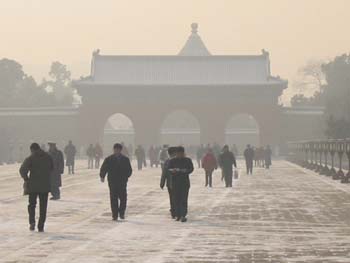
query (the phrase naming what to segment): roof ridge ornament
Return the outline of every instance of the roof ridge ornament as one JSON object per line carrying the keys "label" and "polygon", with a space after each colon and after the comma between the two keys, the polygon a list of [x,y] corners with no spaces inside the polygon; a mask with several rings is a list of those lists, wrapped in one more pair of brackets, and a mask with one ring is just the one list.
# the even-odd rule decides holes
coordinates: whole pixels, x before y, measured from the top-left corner
{"label": "roof ridge ornament", "polygon": [[183,56],[209,56],[211,55],[207,48],[206,47],[198,33],[198,23],[195,23],[195,22],[191,24],[191,34],[185,44],[181,51],[180,51],[178,55]]}
{"label": "roof ridge ornament", "polygon": [[197,34],[198,32],[198,23],[193,23],[191,24],[192,32],[193,34]]}

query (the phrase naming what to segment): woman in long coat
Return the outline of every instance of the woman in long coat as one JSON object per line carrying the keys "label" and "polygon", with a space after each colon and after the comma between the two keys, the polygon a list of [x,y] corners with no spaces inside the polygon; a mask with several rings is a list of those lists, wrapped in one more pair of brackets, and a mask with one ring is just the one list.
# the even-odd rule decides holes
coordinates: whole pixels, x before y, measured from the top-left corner
{"label": "woman in long coat", "polygon": [[59,200],[60,198],[60,189],[59,189],[62,185],[61,174],[63,174],[64,170],[64,159],[62,151],[58,150],[55,143],[49,143],[49,150],[48,152],[51,157],[53,161],[54,168],[51,173],[51,193],[52,197],[49,199],[54,200]]}

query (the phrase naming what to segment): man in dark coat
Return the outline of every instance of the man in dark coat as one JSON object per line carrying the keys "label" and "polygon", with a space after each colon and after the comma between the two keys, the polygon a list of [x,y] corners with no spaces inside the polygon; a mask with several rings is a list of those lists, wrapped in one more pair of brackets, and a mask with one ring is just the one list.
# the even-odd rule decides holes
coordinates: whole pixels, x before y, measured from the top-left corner
{"label": "man in dark coat", "polygon": [[247,147],[244,152],[244,155],[246,163],[247,174],[252,174],[253,169],[253,165],[254,155],[255,157],[254,149],[248,143]]}
{"label": "man in dark coat", "polygon": [[40,205],[40,215],[38,225],[38,231],[43,232],[46,219],[47,206],[48,198],[48,194],[50,191],[50,183],[51,173],[53,169],[53,163],[52,159],[49,154],[43,151],[37,143],[33,143],[30,147],[31,154],[23,163],[20,168],[20,176],[24,179],[25,183],[25,190],[29,197],[29,203],[28,207],[30,230],[33,231],[35,230],[35,212],[37,197],[39,197]]}
{"label": "man in dark coat", "polygon": [[100,160],[103,156],[103,152],[102,148],[99,143],[96,143],[95,148],[94,146],[95,162],[95,168],[98,169],[100,168]]}
{"label": "man in dark coat", "polygon": [[64,159],[62,151],[58,150],[56,146],[56,143],[50,142],[49,143],[49,148],[48,152],[51,157],[53,161],[54,167],[53,171],[51,173],[51,193],[52,197],[49,199],[54,200],[59,200],[60,198],[60,188],[62,185],[62,181],[61,176],[64,172]]}
{"label": "man in dark coat", "polygon": [[110,200],[113,220],[118,221],[118,214],[121,219],[125,219],[125,212],[127,204],[127,185],[128,179],[132,173],[132,169],[129,158],[125,156],[121,153],[123,146],[118,143],[114,145],[114,153],[105,159],[101,167],[100,172],[100,176],[101,182],[104,182],[106,175],[108,175],[108,183],[110,191]]}
{"label": "man in dark coat", "polygon": [[145,152],[142,146],[140,145],[138,145],[135,151],[135,155],[137,160],[138,168],[138,170],[142,170],[142,166],[146,166],[145,163],[146,155],[145,157]]}
{"label": "man in dark coat", "polygon": [[65,146],[64,152],[66,156],[66,165],[68,168],[68,174],[74,174],[75,157],[77,150],[76,152],[76,147],[73,145],[71,139],[66,147]]}
{"label": "man in dark coat", "polygon": [[272,151],[270,145],[267,145],[264,151],[264,155],[265,167],[266,169],[270,169],[269,168],[272,164],[271,158],[272,154]]}
{"label": "man in dark coat", "polygon": [[172,175],[172,189],[175,211],[176,221],[187,222],[188,202],[188,197],[190,186],[190,181],[189,176],[194,170],[193,164],[191,159],[185,156],[185,151],[184,147],[180,146],[181,147],[177,147],[176,153],[176,157],[170,160],[168,165],[168,169]]}
{"label": "man in dark coat", "polygon": [[232,187],[233,167],[237,168],[236,160],[235,157],[233,153],[229,151],[229,149],[228,145],[224,145],[222,153],[219,156],[219,164],[222,170],[222,174],[225,181],[225,186],[228,187]]}
{"label": "man in dark coat", "polygon": [[176,147],[169,147],[168,149],[169,159],[166,160],[163,166],[161,178],[160,183],[160,187],[163,191],[164,186],[166,185],[168,190],[170,205],[170,212],[173,219],[175,219],[176,216],[172,190],[172,175],[169,170],[169,164],[170,160],[176,157]]}
{"label": "man in dark coat", "polygon": [[92,144],[91,143],[86,151],[86,154],[88,158],[88,169],[93,169],[93,165],[95,157],[95,150]]}

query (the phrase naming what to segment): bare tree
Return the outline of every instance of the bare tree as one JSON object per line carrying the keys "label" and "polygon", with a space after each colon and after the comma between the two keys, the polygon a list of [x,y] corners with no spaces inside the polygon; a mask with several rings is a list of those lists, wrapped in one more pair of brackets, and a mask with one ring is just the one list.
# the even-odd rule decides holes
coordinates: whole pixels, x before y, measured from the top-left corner
{"label": "bare tree", "polygon": [[322,65],[327,64],[327,61],[319,60],[310,60],[305,66],[301,67],[298,71],[298,76],[296,80],[295,80],[293,84],[298,94],[303,94],[307,96],[312,96],[316,92],[323,92],[326,82],[325,75],[322,69]]}

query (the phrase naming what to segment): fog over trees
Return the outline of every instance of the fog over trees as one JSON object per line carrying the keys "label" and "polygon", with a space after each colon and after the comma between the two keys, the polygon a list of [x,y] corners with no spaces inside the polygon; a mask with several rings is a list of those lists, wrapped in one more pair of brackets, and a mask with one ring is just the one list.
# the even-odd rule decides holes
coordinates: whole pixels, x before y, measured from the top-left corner
{"label": "fog over trees", "polygon": [[[329,138],[346,138],[350,137],[350,54],[343,54],[332,59],[334,60],[321,62],[322,61],[312,62],[301,68],[299,72],[301,81],[297,83],[297,87],[300,92],[291,98],[291,106],[321,106],[325,107],[325,120],[327,128],[325,132]],[[312,90],[313,94],[308,96]]]}
{"label": "fog over trees", "polygon": [[[293,87],[298,93],[291,98],[291,103],[292,107],[302,107],[319,106],[325,108],[325,120],[326,127],[325,134],[330,138],[343,138],[350,137],[350,54],[343,54],[329,61],[315,60],[310,61],[299,69],[297,80],[293,82]],[[75,103],[79,103],[79,98],[77,93],[72,87],[71,73],[65,65],[58,61],[53,61],[48,71],[48,76],[38,84],[33,77],[25,73],[22,66],[19,62],[5,58],[0,60],[0,103],[1,107],[36,107],[71,106]],[[187,119],[181,119],[182,123]]]}
{"label": "fog over trees", "polygon": [[33,77],[25,73],[21,64],[14,60],[4,58],[0,60],[0,103],[1,107],[26,107],[61,106],[71,106],[74,100],[74,91],[71,87],[71,74],[66,66],[57,61],[53,62],[49,70],[48,79],[43,79],[41,83],[37,83]]}

